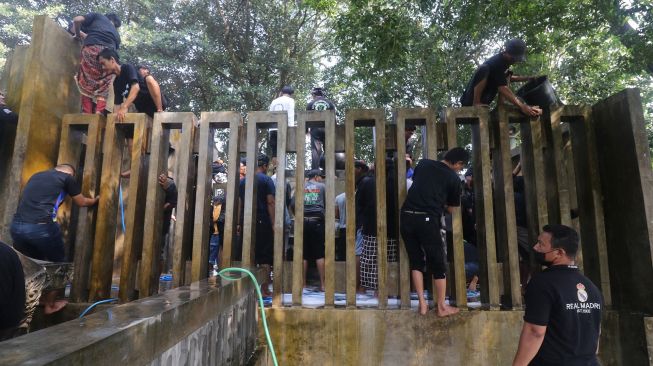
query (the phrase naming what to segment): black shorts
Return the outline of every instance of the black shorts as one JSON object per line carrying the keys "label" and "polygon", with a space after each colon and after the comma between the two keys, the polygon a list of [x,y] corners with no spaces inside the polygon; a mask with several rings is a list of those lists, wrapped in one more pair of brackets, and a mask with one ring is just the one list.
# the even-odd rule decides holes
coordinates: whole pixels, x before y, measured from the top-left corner
{"label": "black shorts", "polygon": [[255,255],[255,264],[259,265],[264,264],[269,265],[273,265],[274,234],[272,226],[267,220],[264,222],[260,220],[256,220],[256,232]]}
{"label": "black shorts", "polygon": [[308,217],[304,219],[303,238],[303,260],[315,260],[325,258],[325,231],[324,218],[316,217]]}
{"label": "black shorts", "polygon": [[441,233],[440,217],[434,215],[422,214],[415,214],[401,211],[400,231],[408,254],[411,270],[417,270],[423,272],[431,272],[434,279],[444,279],[446,274],[446,262],[444,248]]}

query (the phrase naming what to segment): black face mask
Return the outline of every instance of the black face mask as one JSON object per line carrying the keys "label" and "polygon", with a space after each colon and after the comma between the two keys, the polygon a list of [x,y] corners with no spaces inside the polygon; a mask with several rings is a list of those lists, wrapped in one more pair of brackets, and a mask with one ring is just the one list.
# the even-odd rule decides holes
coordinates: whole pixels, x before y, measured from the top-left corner
{"label": "black face mask", "polygon": [[548,252],[539,252],[531,248],[531,250],[533,253],[534,258],[538,264],[542,265],[547,267],[552,265],[552,261],[548,261],[545,259],[545,255],[554,251],[558,249],[554,249]]}

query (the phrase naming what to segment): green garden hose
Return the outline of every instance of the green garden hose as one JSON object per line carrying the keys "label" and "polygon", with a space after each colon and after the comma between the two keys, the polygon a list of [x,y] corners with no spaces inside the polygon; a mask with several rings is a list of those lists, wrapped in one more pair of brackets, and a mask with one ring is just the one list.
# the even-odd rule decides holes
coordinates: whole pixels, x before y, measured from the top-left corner
{"label": "green garden hose", "polygon": [[218,275],[228,280],[236,280],[239,278],[230,277],[222,273],[229,272],[237,272],[246,273],[255,284],[256,291],[258,296],[259,306],[260,307],[262,320],[267,342],[271,353],[274,365],[278,366],[278,364],[275,352],[269,332],[269,331],[264,310],[264,304],[262,294],[260,290],[260,287],[254,275],[249,270],[241,268],[230,267],[221,270]]}

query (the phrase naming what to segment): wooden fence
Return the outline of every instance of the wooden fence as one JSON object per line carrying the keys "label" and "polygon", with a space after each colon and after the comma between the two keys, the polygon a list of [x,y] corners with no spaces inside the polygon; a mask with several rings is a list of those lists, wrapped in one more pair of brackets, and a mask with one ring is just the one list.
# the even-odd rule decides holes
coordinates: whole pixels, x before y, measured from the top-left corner
{"label": "wooden fence", "polygon": [[[422,126],[423,158],[436,159],[438,152],[454,147],[461,124],[471,127],[478,247],[480,259],[481,302],[487,310],[522,308],[512,169],[513,161],[509,138],[509,126],[518,126],[521,133],[521,161],[525,183],[530,242],[535,243],[539,228],[548,223],[560,223],[577,227],[582,237],[582,264],[585,271],[603,290],[606,306],[611,304],[606,244],[597,156],[590,106],[556,106],[539,118],[529,119],[510,107],[501,107],[496,111],[475,107],[445,108],[439,121],[434,109],[396,109],[388,122],[384,109],[346,110],[344,124],[337,125],[334,111],[319,112],[297,111],[297,126],[288,127],[286,112],[249,112],[245,120],[238,112],[202,112],[198,123],[192,113],[157,113],[153,121],[144,114],[127,114],[125,123],[118,123],[112,115],[107,118],[90,115],[65,115],[58,161],[83,163],[83,194],[102,196],[97,209],[82,209],[70,216],[68,228],[75,256],[75,277],[72,297],[76,301],[93,300],[110,297],[119,207],[118,190],[121,161],[128,160],[131,171],[128,193],[130,203],[125,214],[126,226],[120,271],[119,294],[122,301],[149,296],[158,290],[163,194],[157,183],[157,175],[166,172],[170,130],[181,130],[176,152],[176,176],[179,193],[173,242],[173,286],[183,286],[207,276],[210,201],[212,193],[211,168],[215,129],[228,129],[228,177],[226,187],[226,218],[221,267],[231,266],[236,237],[238,189],[238,166],[242,152],[246,153],[247,163],[242,240],[242,266],[252,266],[255,238],[256,189],[254,176],[259,145],[257,141],[258,129],[278,128],[277,161],[277,182],[286,182],[286,153],[297,153],[295,181],[296,191],[293,257],[284,262],[284,199],[275,199],[274,246],[274,285],[273,306],[302,306],[303,202],[305,132],[308,127],[323,127],[325,131],[326,214],[325,219],[325,307],[335,307],[335,292],[345,292],[347,309],[356,307],[355,221],[354,132],[356,127],[374,127],[378,255],[378,309],[387,309],[389,296],[398,296],[401,309],[410,308],[410,283],[408,257],[399,237],[399,264],[387,262],[386,191],[386,156],[390,151],[403,158],[406,151],[404,131],[407,126]],[[461,211],[457,207],[452,216],[453,259],[449,272],[450,298],[458,307],[467,308]],[[335,262],[335,230],[336,165],[333,157],[336,152],[345,152],[344,189],[347,199],[346,263]],[[405,159],[399,158],[394,169],[398,208],[406,197]],[[285,184],[276,184],[276,197],[284,197]],[[292,304],[283,304],[283,292],[292,294]],[[572,219],[572,211],[578,213],[578,219]],[[190,264],[190,273],[186,274],[187,260]],[[122,156],[124,151],[131,151],[131,156]]]}

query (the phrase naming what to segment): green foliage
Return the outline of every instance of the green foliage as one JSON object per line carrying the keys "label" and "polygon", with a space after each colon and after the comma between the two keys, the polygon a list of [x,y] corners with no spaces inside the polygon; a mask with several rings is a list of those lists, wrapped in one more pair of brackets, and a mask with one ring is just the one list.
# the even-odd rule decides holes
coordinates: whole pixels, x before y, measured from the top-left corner
{"label": "green foliage", "polygon": [[[568,104],[593,103],[626,87],[639,87],[642,93],[647,121],[653,117],[653,3],[649,0],[618,1],[610,0],[483,0],[350,0],[346,1],[328,0],[191,0],[180,2],[140,0],[109,3],[96,0],[84,2],[75,1],[14,0],[0,3],[0,67],[4,64],[7,53],[17,45],[29,43],[33,15],[47,14],[64,26],[73,16],[91,11],[119,13],[123,21],[121,57],[129,63],[149,63],[176,110],[264,110],[281,86],[288,84],[295,86],[297,103],[299,110],[313,85],[325,86],[329,97],[338,105],[338,120],[342,123],[345,110],[351,108],[383,108],[388,112],[397,107],[430,106],[439,110],[444,106],[456,105],[464,87],[476,67],[487,58],[500,50],[504,41],[513,37],[522,37],[529,46],[528,61],[514,67],[517,74],[547,74],[562,98]],[[469,142],[468,132],[461,130],[459,145]],[[371,145],[371,134],[359,135],[364,144]],[[356,154],[370,155],[362,150]]]}

